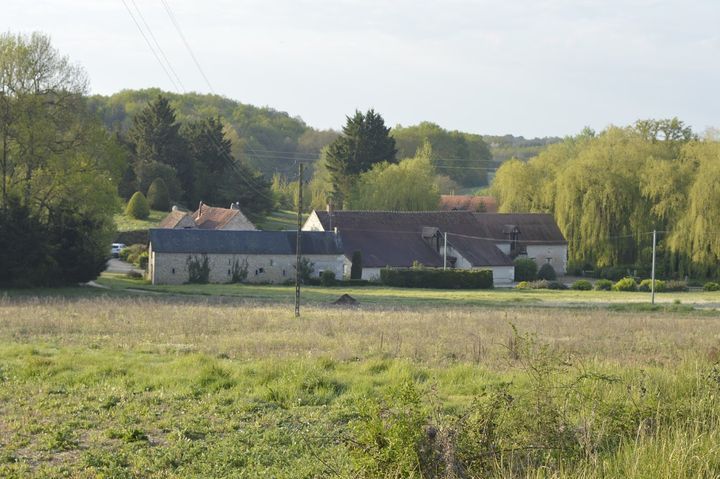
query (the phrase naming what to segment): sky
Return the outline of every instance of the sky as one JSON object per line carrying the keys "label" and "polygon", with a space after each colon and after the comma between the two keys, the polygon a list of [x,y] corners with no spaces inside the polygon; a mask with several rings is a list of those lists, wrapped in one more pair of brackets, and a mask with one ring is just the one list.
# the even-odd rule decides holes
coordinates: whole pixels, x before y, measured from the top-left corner
{"label": "sky", "polygon": [[[339,129],[354,110],[376,109],[390,126],[434,122],[445,128],[481,134],[512,134],[530,137],[574,135],[587,126],[599,131],[611,124],[628,125],[639,119],[679,117],[697,132],[719,125],[720,99],[720,1],[716,0],[435,0],[2,0],[0,31],[16,33],[45,32],[58,50],[87,71],[92,93],[109,94],[125,89],[157,87],[170,91],[213,92],[242,102],[288,112],[316,128]],[[168,12],[172,14],[202,70],[196,65]]]}

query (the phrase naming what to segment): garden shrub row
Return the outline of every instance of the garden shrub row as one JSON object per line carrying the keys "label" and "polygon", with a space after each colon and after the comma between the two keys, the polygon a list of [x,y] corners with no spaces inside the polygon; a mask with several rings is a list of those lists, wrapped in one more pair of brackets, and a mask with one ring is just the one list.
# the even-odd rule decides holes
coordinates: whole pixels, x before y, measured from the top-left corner
{"label": "garden shrub row", "polygon": [[381,283],[388,286],[415,288],[460,289],[493,289],[493,275],[491,270],[470,270],[419,268],[398,269],[384,268],[380,271]]}
{"label": "garden shrub row", "polygon": [[565,290],[569,288],[563,283],[556,281],[550,281],[543,279],[535,281],[523,281],[517,284],[516,289],[542,289],[561,290]]}

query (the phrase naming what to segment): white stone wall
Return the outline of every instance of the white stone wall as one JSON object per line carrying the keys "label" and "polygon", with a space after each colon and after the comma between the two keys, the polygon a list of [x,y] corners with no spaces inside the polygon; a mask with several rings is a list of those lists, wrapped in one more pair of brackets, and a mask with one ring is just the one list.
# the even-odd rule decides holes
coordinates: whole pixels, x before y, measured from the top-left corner
{"label": "white stone wall", "polygon": [[543,264],[550,262],[558,275],[566,274],[567,270],[567,245],[527,245],[527,257],[532,259],[537,263],[539,268]]}
{"label": "white stone wall", "polygon": [[304,224],[302,228],[303,231],[325,231],[315,211],[313,211],[307,219]]}
{"label": "white stone wall", "polygon": [[[248,274],[245,282],[252,283],[282,283],[289,280],[294,280],[296,259],[294,255],[245,255],[207,254],[210,270],[209,283],[229,283],[232,278],[232,266],[236,260],[242,265],[247,261]],[[202,261],[202,254],[190,255],[186,253],[158,253],[150,251],[149,274],[153,284],[180,284],[187,283],[189,278],[188,273],[187,260],[189,256],[196,257]],[[331,270],[335,272],[337,278],[342,278],[343,272],[343,255],[305,255],[313,264],[314,271],[312,276],[319,276],[323,270]]]}

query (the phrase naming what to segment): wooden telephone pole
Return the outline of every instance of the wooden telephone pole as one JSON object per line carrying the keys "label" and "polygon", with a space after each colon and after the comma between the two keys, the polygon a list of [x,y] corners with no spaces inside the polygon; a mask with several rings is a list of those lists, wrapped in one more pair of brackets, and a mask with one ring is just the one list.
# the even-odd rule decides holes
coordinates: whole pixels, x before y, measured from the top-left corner
{"label": "wooden telephone pole", "polygon": [[300,306],[301,262],[301,239],[302,217],[302,210],[303,170],[304,164],[299,161],[298,168],[298,193],[297,216],[296,250],[296,267],[295,290],[295,317],[300,317]]}

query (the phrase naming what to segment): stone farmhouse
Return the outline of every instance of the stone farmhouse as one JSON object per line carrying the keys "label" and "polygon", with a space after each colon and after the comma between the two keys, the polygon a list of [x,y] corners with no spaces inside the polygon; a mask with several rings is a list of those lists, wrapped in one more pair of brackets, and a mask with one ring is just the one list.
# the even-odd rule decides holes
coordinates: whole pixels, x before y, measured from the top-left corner
{"label": "stone farmhouse", "polygon": [[[510,284],[514,278],[513,260],[518,257],[530,257],[539,264],[550,263],[558,273],[565,273],[567,266],[567,242],[550,214],[516,214],[476,213],[469,211],[411,212],[346,211],[316,211],[312,212],[302,228],[307,231],[335,231],[343,237],[344,275],[349,276],[352,256],[355,251],[361,251],[363,266],[363,279],[376,280],[382,267],[411,267],[416,261],[426,266],[492,270],[495,284]],[[447,253],[444,245],[447,237]]]}
{"label": "stone farmhouse", "polygon": [[[153,284],[182,284],[189,281],[189,266],[191,262],[203,262],[206,258],[209,269],[209,283],[229,283],[239,274],[243,277],[243,282],[256,283],[281,283],[294,280],[296,261],[296,231],[225,230],[203,229],[195,227],[182,229],[158,228],[150,229],[148,275]],[[325,270],[331,270],[340,278],[343,274],[343,247],[339,237],[333,232],[309,232],[301,234],[301,254],[313,264],[313,276],[318,276]]]}
{"label": "stone farmhouse", "polygon": [[239,208],[239,203],[232,203],[229,208],[212,207],[200,202],[198,209],[194,213],[181,211],[176,207],[159,223],[159,228],[174,229],[201,229],[224,230],[256,230],[254,224],[248,220]]}

